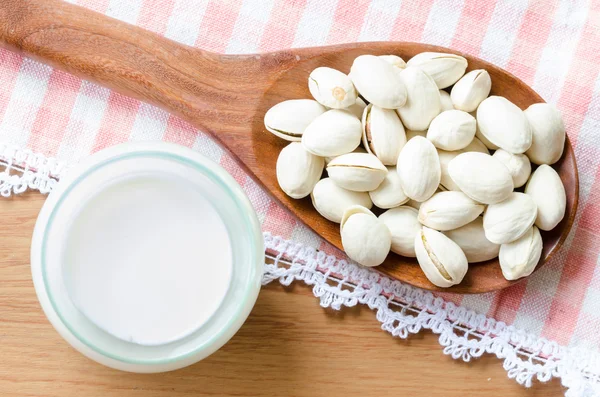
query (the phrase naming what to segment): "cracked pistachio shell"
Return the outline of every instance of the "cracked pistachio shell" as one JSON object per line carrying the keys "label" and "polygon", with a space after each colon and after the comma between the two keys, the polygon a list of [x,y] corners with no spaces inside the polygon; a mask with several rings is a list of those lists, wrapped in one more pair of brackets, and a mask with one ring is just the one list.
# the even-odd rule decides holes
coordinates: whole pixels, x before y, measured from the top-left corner
{"label": "cracked pistachio shell", "polygon": [[346,110],[347,110],[357,117],[359,120],[362,119],[362,116],[367,105],[366,104],[360,97],[356,97],[356,102],[352,105],[346,108]]}
{"label": "cracked pistachio shell", "polygon": [[362,192],[355,192],[344,189],[340,187],[330,178],[323,178],[314,187],[311,196],[312,204],[319,214],[330,221],[337,223],[341,222],[344,211],[349,207],[355,205],[359,205],[368,208],[372,208],[372,203],[368,193]]}
{"label": "cracked pistachio shell", "polygon": [[405,130],[406,132],[406,139],[407,141],[411,139],[416,136],[419,136],[426,137],[427,131],[419,131],[409,130]]}
{"label": "cracked pistachio shell", "polygon": [[411,199],[422,202],[426,200],[434,194],[439,185],[441,176],[441,172],[438,154],[435,148],[431,142],[425,138],[417,136],[406,143],[401,152],[398,158],[397,171],[400,177],[401,184],[404,192]]}
{"label": "cracked pistachio shell", "polygon": [[488,154],[476,152],[467,152],[460,154],[450,161],[448,165],[448,173],[453,182],[458,186],[461,191],[474,200],[484,204],[493,204],[498,203],[508,198],[514,189],[512,178],[507,168],[499,161]]}
{"label": "cracked pistachio shell", "polygon": [[475,111],[482,101],[489,96],[491,88],[491,79],[488,72],[482,69],[473,70],[464,75],[453,87],[450,95],[454,108],[467,112],[471,112]]}
{"label": "cracked pistachio shell", "polygon": [[394,55],[383,55],[378,57],[383,60],[400,69],[402,69],[406,68],[406,63],[401,57]]}
{"label": "cracked pistachio shell", "polygon": [[441,113],[432,120],[427,133],[427,137],[437,148],[449,151],[459,150],[464,148],[472,142],[476,131],[476,119],[469,114],[460,110],[448,110]]}
{"label": "cracked pistachio shell", "polygon": [[383,108],[394,109],[404,105],[406,101],[407,95],[406,88],[400,76],[400,70],[396,67],[384,60],[376,56],[370,55],[361,55],[355,59],[351,67],[349,76],[359,93],[369,102]]}
{"label": "cracked pistachio shell", "polygon": [[455,109],[453,104],[449,93],[443,90],[439,90],[441,105],[441,111],[451,110]]}
{"label": "cracked pistachio shell", "polygon": [[443,233],[456,243],[457,243],[464,253],[469,263],[474,263],[486,261],[497,257],[500,249],[500,245],[491,242],[485,237],[485,233],[483,227],[483,218],[478,216],[475,220],[459,228]]}
{"label": "cracked pistachio shell", "polygon": [[406,141],[406,136],[404,128],[397,113],[394,110],[381,108],[370,103],[364,111],[362,119],[362,142],[367,151],[379,158],[384,165],[395,165],[399,154]]}
{"label": "cracked pistachio shell", "polygon": [[441,231],[446,231],[458,228],[471,222],[477,218],[484,210],[484,205],[476,202],[461,192],[455,191],[446,191],[434,194],[431,198],[421,204],[419,209],[418,218],[420,223],[430,228]]}
{"label": "cracked pistachio shell", "polygon": [[330,108],[339,109],[349,107],[355,103],[357,96],[356,90],[350,78],[345,74],[335,69],[327,67],[318,67],[311,72],[308,79],[309,90],[314,99],[321,104]]}
{"label": "cracked pistachio shell", "polygon": [[404,193],[401,186],[400,179],[395,167],[388,167],[388,171],[382,183],[374,190],[369,192],[372,201],[378,208],[387,209],[396,207],[406,203],[409,199]]}
{"label": "cracked pistachio shell", "polygon": [[386,211],[378,217],[388,228],[391,234],[391,251],[397,254],[407,257],[416,257],[414,244],[416,235],[420,232],[421,226],[418,220],[418,211],[412,207],[404,206],[400,206]]}
{"label": "cracked pistachio shell", "polygon": [[499,251],[499,261],[503,275],[508,280],[514,280],[528,276],[532,273],[540,260],[543,246],[541,235],[537,227],[533,226],[528,229],[525,234],[518,239],[510,243],[502,244]]}
{"label": "cracked pistachio shell", "polygon": [[306,128],[302,137],[302,143],[307,151],[321,157],[336,156],[352,152],[359,146],[361,138],[361,122],[354,115],[346,110],[338,109],[332,109],[319,116],[311,123]]}
{"label": "cracked pistachio shell", "polygon": [[419,131],[427,129],[432,121],[441,111],[441,101],[438,88],[432,78],[419,68],[409,66],[405,69],[401,71],[400,75],[407,91],[407,99],[404,105],[396,109],[405,128]]}
{"label": "cracked pistachio shell", "polygon": [[408,67],[414,66],[420,68],[433,78],[438,88],[442,89],[450,86],[459,80],[464,74],[468,64],[466,58],[454,54],[431,52],[423,52],[410,59],[407,63]]}
{"label": "cracked pistachio shell", "polygon": [[264,123],[267,130],[280,138],[290,141],[301,141],[304,132],[307,126],[319,116],[325,112],[327,109],[316,101],[308,99],[297,99],[295,100],[289,100],[278,103],[267,111],[264,118]]}
{"label": "cracked pistachio shell", "polygon": [[382,183],[387,173],[387,169],[378,158],[371,154],[359,153],[349,153],[335,158],[327,165],[327,172],[330,178],[341,187],[351,191],[366,192],[374,190]]}
{"label": "cracked pistachio shell", "polygon": [[560,112],[554,106],[544,103],[541,103],[532,105],[524,111],[526,117],[531,127],[533,137],[531,146],[525,153],[534,164],[555,164],[561,157],[564,149],[565,139],[565,127]]}
{"label": "cracked pistachio shell", "polygon": [[496,96],[490,96],[481,102],[477,110],[477,121],[480,132],[484,136],[493,144],[511,153],[518,154],[526,152],[530,147],[532,143],[532,129],[524,113],[521,109],[504,97]]}
{"label": "cracked pistachio shell", "polygon": [[551,167],[547,165],[540,165],[532,175],[525,189],[525,193],[531,197],[537,206],[537,216],[535,224],[539,229],[547,231],[554,229],[563,218],[565,214],[566,204],[566,195],[564,186],[557,172]]}
{"label": "cracked pistachio shell", "polygon": [[342,245],[346,254],[354,261],[364,266],[371,267],[380,265],[386,259],[391,247],[391,234],[387,226],[370,211],[366,208],[361,206],[352,206],[345,210],[341,221],[340,230]]}
{"label": "cracked pistachio shell", "polygon": [[435,285],[439,287],[446,288],[460,283],[463,279],[468,269],[468,264],[466,256],[461,249],[455,242],[440,232],[423,226],[419,232],[415,237],[415,250],[418,263],[428,279]]}
{"label": "cracked pistachio shell", "polygon": [[505,165],[509,171],[513,180],[514,187],[518,188],[524,185],[527,181],[531,173],[531,163],[527,156],[523,154],[513,154],[501,149],[497,149],[493,155],[493,157],[497,159]]}
{"label": "cracked pistachio shell", "polygon": [[537,214],[537,206],[532,198],[525,193],[513,192],[507,199],[499,203],[489,205],[483,217],[483,224],[486,237],[489,241],[498,244],[504,244],[514,241],[526,233],[529,228],[534,224]]}
{"label": "cracked pistachio shell", "polygon": [[276,165],[276,174],[279,185],[284,192],[289,196],[293,198],[298,199],[308,196],[320,178],[323,170],[324,163],[323,158],[314,155],[306,151],[303,147],[300,142],[293,142],[280,151]]}

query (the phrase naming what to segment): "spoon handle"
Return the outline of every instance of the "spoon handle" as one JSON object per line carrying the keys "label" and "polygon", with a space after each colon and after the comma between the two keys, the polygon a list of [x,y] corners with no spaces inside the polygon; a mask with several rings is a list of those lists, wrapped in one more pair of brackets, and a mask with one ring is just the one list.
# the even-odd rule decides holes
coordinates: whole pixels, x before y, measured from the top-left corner
{"label": "spoon handle", "polygon": [[81,7],[57,0],[0,0],[0,45],[55,67],[112,89],[121,93],[161,107],[190,121],[199,128],[215,135],[217,130],[233,130],[249,124],[249,120],[262,94],[277,71],[276,65],[270,64],[256,56],[227,56],[197,49],[180,44],[153,33]]}

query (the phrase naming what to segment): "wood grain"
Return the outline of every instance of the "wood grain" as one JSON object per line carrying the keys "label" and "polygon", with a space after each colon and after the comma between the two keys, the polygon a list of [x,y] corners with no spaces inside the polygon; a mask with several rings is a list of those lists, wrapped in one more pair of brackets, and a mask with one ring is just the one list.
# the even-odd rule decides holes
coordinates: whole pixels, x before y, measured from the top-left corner
{"label": "wood grain", "polygon": [[[363,54],[396,54],[408,59],[419,52],[428,51],[458,52],[445,48],[415,43],[360,43],[317,48],[295,49],[257,55],[220,55],[185,46],[152,33],[80,7],[57,0],[2,0],[0,4],[0,44],[46,63],[125,94],[159,106],[187,120],[219,141],[247,171],[295,216],[337,247],[342,248],[338,225],[323,218],[313,209],[309,198],[294,200],[285,195],[277,185],[275,170],[277,154],[287,143],[264,130],[263,117],[268,108],[286,99],[310,98],[306,80],[311,70],[319,66],[329,66],[347,72],[354,58]],[[567,191],[567,209],[564,221],[552,232],[544,233],[543,264],[564,242],[574,220],[578,199],[578,175],[573,150],[567,140],[565,154],[557,167]],[[492,94],[505,96],[522,108],[544,100],[528,86],[504,70],[467,54],[460,54],[468,59],[470,70],[483,68],[489,72],[493,82]],[[497,259],[471,267],[462,283],[445,290],[464,293],[478,293],[502,289],[516,282],[504,280]],[[415,260],[391,254],[379,270],[391,277],[425,289],[441,290],[428,281]]]}
{"label": "wood grain", "polygon": [[394,338],[380,329],[374,313],[363,307],[345,309],[340,312],[322,309],[308,287],[298,283],[286,289],[276,283],[264,288],[250,317],[235,337],[219,351],[207,359],[190,367],[169,373],[146,375],[124,373],[104,367],[84,357],[62,340],[45,318],[37,301],[30,276],[29,257],[30,240],[37,213],[45,197],[40,194],[29,193],[22,196],[0,200],[0,299],[0,396],[88,397],[265,396],[399,396],[553,396],[565,393],[557,380],[545,384],[535,383],[533,388],[526,389],[507,377],[500,360],[488,355],[469,363],[456,361],[444,355],[435,335],[428,333],[411,336],[407,341]]}

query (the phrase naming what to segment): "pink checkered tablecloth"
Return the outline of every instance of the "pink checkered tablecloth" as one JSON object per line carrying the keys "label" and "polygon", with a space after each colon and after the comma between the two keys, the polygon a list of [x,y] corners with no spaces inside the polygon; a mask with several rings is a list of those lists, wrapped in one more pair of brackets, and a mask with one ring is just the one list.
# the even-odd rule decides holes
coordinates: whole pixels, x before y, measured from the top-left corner
{"label": "pink checkered tablecloth", "polygon": [[[467,296],[442,294],[447,300],[567,346],[600,347],[600,179],[600,2],[579,0],[490,0],[375,0],[371,1],[315,0],[77,0],[72,2],[155,32],[182,43],[215,52],[238,53],[264,52],[292,47],[314,46],[360,41],[417,41],[450,47],[478,56],[515,74],[561,110],[577,157],[581,182],[580,205],[573,229],[563,249],[543,268],[525,281],[498,293]],[[5,50],[0,50],[0,141],[27,148],[69,163],[108,146],[130,140],[164,140],[192,147],[225,167],[244,188],[254,204],[265,231],[340,255],[271,200],[210,138],[168,113]]]}

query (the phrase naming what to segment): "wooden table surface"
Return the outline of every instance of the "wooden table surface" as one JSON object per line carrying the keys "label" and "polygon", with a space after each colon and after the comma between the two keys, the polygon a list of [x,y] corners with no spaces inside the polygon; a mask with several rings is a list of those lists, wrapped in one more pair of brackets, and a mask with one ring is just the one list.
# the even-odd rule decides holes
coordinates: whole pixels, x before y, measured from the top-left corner
{"label": "wooden table surface", "polygon": [[46,319],[37,301],[30,276],[29,259],[30,239],[36,216],[45,196],[35,193],[0,200],[0,396],[35,396],[86,397],[141,396],[145,397],[182,396],[331,396],[370,395],[425,396],[554,396],[565,393],[558,380],[543,385],[537,381],[531,389],[526,389],[507,377],[500,360],[488,355],[469,363],[456,361],[444,355],[435,335],[427,333],[411,336],[406,340],[392,337],[380,329],[374,313],[363,306],[337,311],[322,309],[308,287],[298,284],[285,288],[276,283],[263,288],[256,305],[247,322],[227,345],[207,359],[190,367],[169,373],[148,375],[124,373],[101,366],[84,357],[62,340]]}

